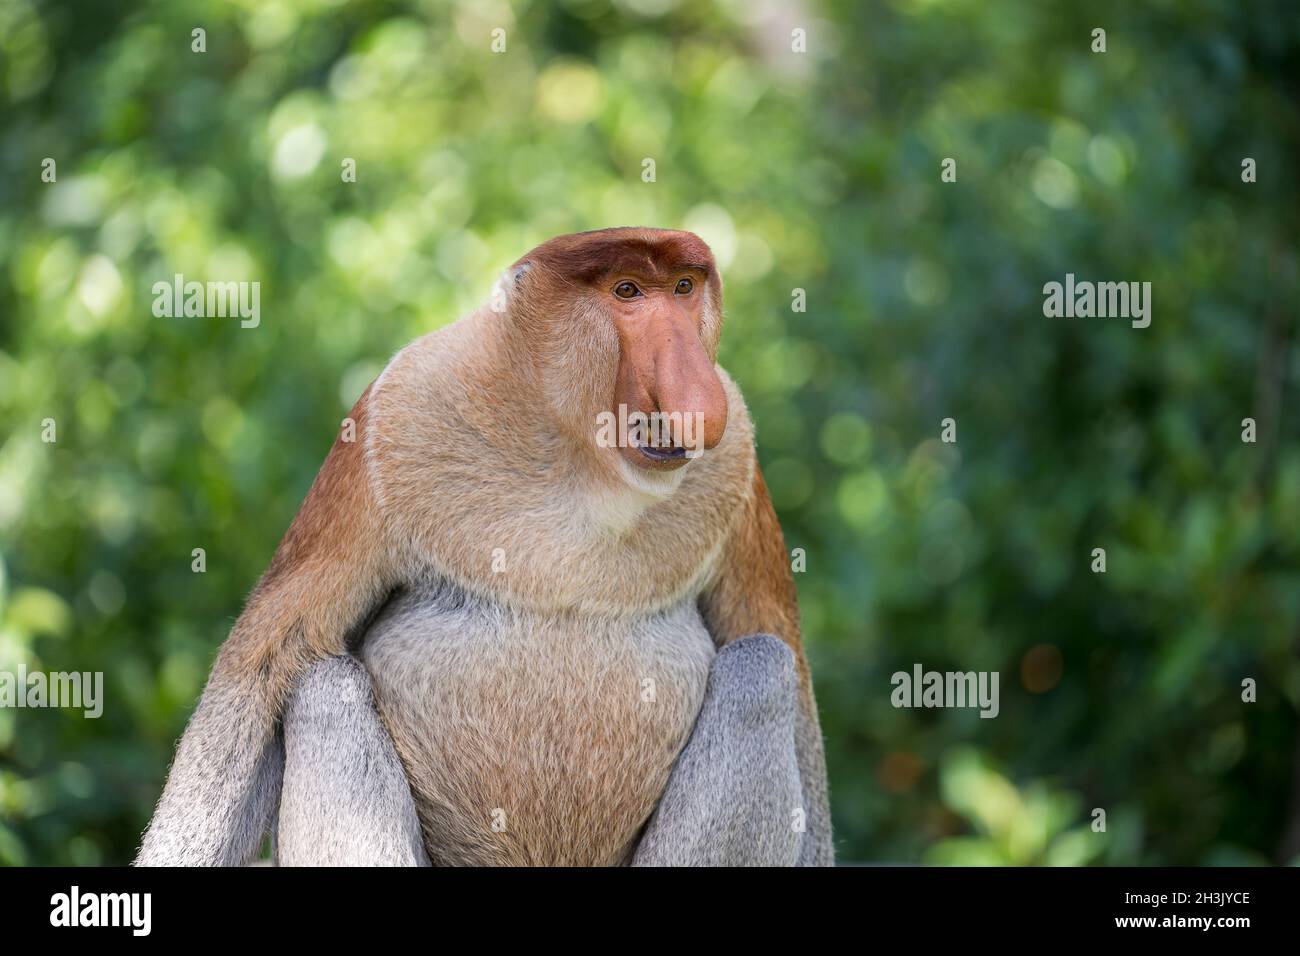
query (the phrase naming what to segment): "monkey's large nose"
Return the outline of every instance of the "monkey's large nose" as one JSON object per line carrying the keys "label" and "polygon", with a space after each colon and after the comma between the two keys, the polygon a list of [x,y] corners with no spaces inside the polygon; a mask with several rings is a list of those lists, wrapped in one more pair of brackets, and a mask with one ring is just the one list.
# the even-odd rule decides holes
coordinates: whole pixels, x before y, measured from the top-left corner
{"label": "monkey's large nose", "polygon": [[672,322],[663,330],[654,357],[654,374],[649,396],[659,412],[669,415],[680,413],[684,422],[688,415],[703,428],[693,432],[694,441],[702,441],[704,449],[712,449],[721,441],[727,425],[728,409],[725,392],[715,366],[695,331],[688,323]]}

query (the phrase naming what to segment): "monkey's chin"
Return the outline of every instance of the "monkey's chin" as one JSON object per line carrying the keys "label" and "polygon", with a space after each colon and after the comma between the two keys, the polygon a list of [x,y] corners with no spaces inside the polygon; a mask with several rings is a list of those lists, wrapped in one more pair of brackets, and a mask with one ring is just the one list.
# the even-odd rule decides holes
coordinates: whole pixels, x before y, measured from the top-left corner
{"label": "monkey's chin", "polygon": [[621,449],[618,459],[621,473],[626,483],[638,492],[654,498],[666,498],[677,489],[685,475],[687,465],[691,459],[683,457],[673,459],[669,462],[660,463],[644,456],[638,448]]}

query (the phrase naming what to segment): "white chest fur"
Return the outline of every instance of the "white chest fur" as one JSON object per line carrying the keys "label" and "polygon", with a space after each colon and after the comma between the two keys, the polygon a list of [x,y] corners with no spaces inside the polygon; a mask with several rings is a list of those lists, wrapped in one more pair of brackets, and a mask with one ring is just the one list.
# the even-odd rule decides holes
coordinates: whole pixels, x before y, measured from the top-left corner
{"label": "white chest fur", "polygon": [[404,594],[388,606],[366,635],[361,653],[374,682],[381,713],[410,776],[430,855],[436,864],[607,865],[627,859],[641,827],[656,804],[700,707],[715,646],[691,600],[664,612],[636,618],[610,619],[573,613],[537,614],[493,604],[449,587],[432,587]]}

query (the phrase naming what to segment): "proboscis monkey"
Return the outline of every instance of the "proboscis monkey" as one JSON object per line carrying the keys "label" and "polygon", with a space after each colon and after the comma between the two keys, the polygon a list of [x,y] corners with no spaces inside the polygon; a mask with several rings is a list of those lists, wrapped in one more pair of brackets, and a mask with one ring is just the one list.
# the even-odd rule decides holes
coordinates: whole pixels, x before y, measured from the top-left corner
{"label": "proboscis monkey", "polygon": [[[822,743],[787,551],[756,461],[751,423],[737,386],[715,362],[721,326],[721,281],[707,245],[689,232],[626,228],[559,236],[512,265],[493,303],[401,350],[354,406],[355,441],[340,436],[223,648],[183,737],[137,864],[244,864],[256,855],[268,830],[275,828],[277,861],[286,864],[829,864],[833,859]],[[627,440],[610,442],[600,422],[638,414],[697,423],[692,444],[629,428]]]}

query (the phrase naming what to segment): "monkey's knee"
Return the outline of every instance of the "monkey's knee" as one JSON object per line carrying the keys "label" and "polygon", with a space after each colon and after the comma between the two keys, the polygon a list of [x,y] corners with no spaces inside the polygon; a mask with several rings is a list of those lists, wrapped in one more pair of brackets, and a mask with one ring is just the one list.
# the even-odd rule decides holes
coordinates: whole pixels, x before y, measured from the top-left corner
{"label": "monkey's knee", "polygon": [[[824,763],[819,727],[799,703],[794,655],[789,646],[769,634],[745,637],[721,649],[714,670],[720,684],[713,691],[731,710],[730,721],[749,729],[743,740],[767,742],[765,751],[761,746],[752,752],[765,752],[775,759],[768,778],[784,803],[789,824],[798,835],[798,865],[833,865],[834,851],[831,836]],[[792,726],[793,751],[782,742],[790,738]],[[794,754],[793,770],[787,762],[788,754]]]}
{"label": "monkey's knee", "polygon": [[311,666],[302,677],[292,693],[285,712],[284,723],[286,730],[292,727],[297,734],[305,738],[313,733],[328,732],[333,726],[349,724],[357,719],[358,708],[373,709],[373,698],[369,676],[360,662],[349,655],[322,659]]}
{"label": "monkey's knee", "polygon": [[723,647],[718,653],[711,670],[705,706],[725,706],[731,719],[743,726],[760,726],[766,724],[792,722],[795,708],[796,677],[793,651],[783,642],[772,635],[758,634],[739,639]]}
{"label": "monkey's knee", "polygon": [[773,636],[759,635],[741,639],[721,649],[714,662],[700,715],[634,857],[634,865],[794,865],[798,856],[801,826],[798,815],[802,801],[794,741],[796,701],[794,659],[789,648]]}
{"label": "monkey's knee", "polygon": [[375,707],[369,677],[361,663],[350,657],[336,657],[317,662],[303,677],[290,699],[283,722],[285,767],[276,838],[276,859],[282,865],[427,865],[418,819],[405,771]]}

